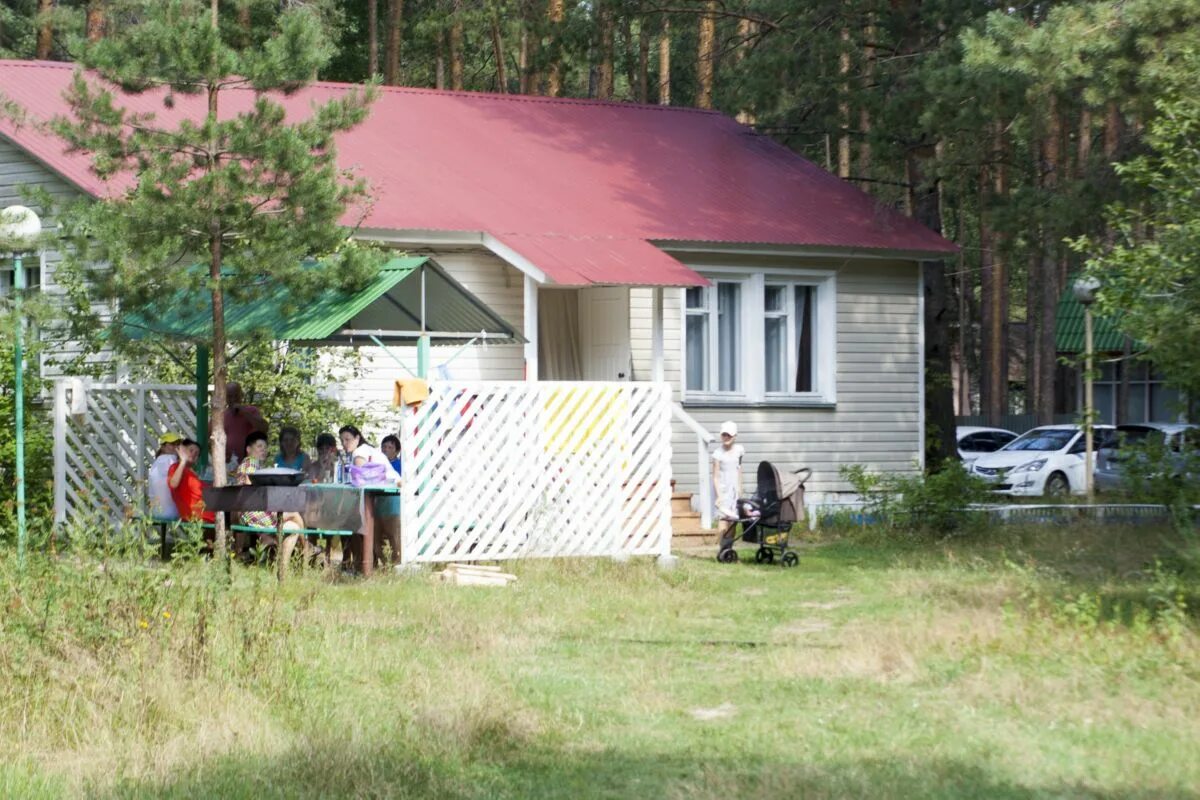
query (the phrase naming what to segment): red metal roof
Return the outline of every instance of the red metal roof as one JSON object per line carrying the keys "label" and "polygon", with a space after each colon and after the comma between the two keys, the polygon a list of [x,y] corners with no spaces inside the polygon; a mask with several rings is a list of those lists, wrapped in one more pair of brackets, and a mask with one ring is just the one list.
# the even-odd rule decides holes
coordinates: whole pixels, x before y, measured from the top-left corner
{"label": "red metal roof", "polygon": [[[953,253],[956,246],[766,137],[718,113],[692,109],[577,100],[384,87],[366,123],[338,137],[339,163],[368,178],[373,199],[360,224],[369,229],[489,232],[560,284],[691,285],[703,279],[647,241],[750,243],[893,251],[921,255]],[[39,120],[68,112],[62,94],[72,76],[72,65],[54,62],[0,61],[0,90]],[[121,191],[128,181],[103,184],[91,171],[87,156],[64,153],[61,141],[30,126],[0,120],[0,131],[86,192],[99,196]],[[159,91],[123,99],[132,110],[155,112],[160,118],[201,117],[206,109],[203,96],[176,96],[174,108],[164,108]],[[345,84],[319,83],[279,100],[296,119],[309,115],[312,103],[325,101],[348,90]],[[249,109],[253,99],[251,90],[233,90],[223,96],[222,116]],[[355,212],[346,222],[359,222],[362,212]]]}

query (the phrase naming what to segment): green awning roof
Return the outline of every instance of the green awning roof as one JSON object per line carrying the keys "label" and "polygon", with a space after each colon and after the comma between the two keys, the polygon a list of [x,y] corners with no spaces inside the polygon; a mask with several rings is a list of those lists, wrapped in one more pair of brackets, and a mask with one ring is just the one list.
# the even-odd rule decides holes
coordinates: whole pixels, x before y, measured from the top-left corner
{"label": "green awning roof", "polygon": [[[226,337],[233,341],[261,335],[271,339],[326,344],[371,344],[374,338],[390,343],[413,343],[423,326],[433,342],[463,342],[477,335],[492,341],[520,342],[524,339],[507,323],[427,257],[399,257],[386,262],[372,281],[359,291],[329,290],[297,309],[285,286],[269,286],[254,301],[225,300]],[[146,312],[119,315],[116,323],[130,339],[159,338],[200,341],[212,338],[211,299],[207,291],[181,292]]]}
{"label": "green awning roof", "polygon": [[[1068,289],[1061,296],[1057,307],[1056,318],[1056,348],[1058,353],[1083,353],[1085,349],[1085,314],[1083,305],[1078,302],[1071,288],[1074,283],[1074,275],[1067,282]],[[1125,336],[1117,328],[1114,319],[1093,314],[1093,339],[1095,352],[1123,352]]]}

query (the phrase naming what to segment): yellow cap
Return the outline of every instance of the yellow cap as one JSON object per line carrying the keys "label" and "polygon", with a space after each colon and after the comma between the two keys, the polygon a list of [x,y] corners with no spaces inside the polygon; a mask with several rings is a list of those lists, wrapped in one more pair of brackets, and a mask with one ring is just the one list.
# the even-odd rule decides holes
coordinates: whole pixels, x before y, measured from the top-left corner
{"label": "yellow cap", "polygon": [[165,432],[160,437],[159,441],[163,444],[168,444],[177,443],[183,440],[183,437],[177,433],[171,432]]}

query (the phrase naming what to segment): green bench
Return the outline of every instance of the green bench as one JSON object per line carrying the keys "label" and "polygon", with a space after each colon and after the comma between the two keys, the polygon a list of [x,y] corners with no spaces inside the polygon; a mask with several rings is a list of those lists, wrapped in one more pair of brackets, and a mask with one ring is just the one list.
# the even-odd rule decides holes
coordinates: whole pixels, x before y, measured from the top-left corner
{"label": "green bench", "polygon": [[[168,536],[168,531],[173,528],[177,530],[186,525],[195,525],[203,529],[210,530],[214,528],[213,523],[203,522],[189,522],[177,519],[173,520],[150,518],[150,524],[158,529],[160,536],[160,551],[161,557],[165,562],[170,560],[170,540]],[[289,529],[285,535],[294,542],[293,536],[344,537],[354,535],[354,531],[344,530],[305,528],[303,529]],[[263,535],[276,535],[276,527],[249,526],[237,524],[228,526],[231,531],[238,533],[245,533],[258,536]]]}

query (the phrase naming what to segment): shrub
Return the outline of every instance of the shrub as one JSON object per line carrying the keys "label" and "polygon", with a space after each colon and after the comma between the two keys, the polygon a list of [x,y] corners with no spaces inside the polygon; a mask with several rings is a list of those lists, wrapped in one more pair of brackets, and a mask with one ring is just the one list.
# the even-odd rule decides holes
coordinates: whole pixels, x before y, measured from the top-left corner
{"label": "shrub", "polygon": [[972,507],[989,499],[989,492],[985,483],[967,473],[960,464],[948,462],[941,470],[926,474],[900,475],[871,472],[861,465],[842,467],[841,475],[864,501],[864,513],[889,529],[914,533],[925,532],[944,535],[961,530],[969,522],[982,524],[985,517]]}

